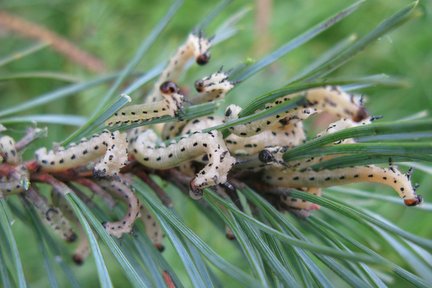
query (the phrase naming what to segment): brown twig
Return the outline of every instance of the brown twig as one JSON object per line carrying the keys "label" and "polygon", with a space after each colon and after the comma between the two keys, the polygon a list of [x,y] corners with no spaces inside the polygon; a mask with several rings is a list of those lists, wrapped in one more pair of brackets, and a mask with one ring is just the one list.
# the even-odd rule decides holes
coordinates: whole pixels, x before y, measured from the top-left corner
{"label": "brown twig", "polygon": [[70,59],[72,61],[82,66],[90,71],[100,73],[106,71],[105,65],[101,60],[90,54],[82,50],[70,41],[40,25],[23,19],[17,16],[12,15],[5,11],[0,11],[0,25],[9,30],[15,32],[24,37],[34,39],[44,43],[48,43],[51,44],[54,50]]}
{"label": "brown twig", "polygon": [[46,137],[47,133],[47,129],[46,127],[42,129],[38,128],[28,128],[24,137],[19,140],[15,145],[15,147],[17,151],[21,151],[23,150],[34,141],[42,137]]}
{"label": "brown twig", "polygon": [[272,0],[256,0],[256,4],[257,8],[256,7],[255,22],[255,53],[258,57],[267,51],[271,45],[271,38],[269,32],[269,26],[272,14]]}
{"label": "brown twig", "polygon": [[173,206],[171,198],[167,195],[165,191],[148,176],[146,172],[142,171],[136,171],[136,175],[153,190],[162,202],[166,207],[171,207]]}
{"label": "brown twig", "polygon": [[86,178],[80,178],[75,181],[75,182],[82,185],[86,187],[90,190],[95,194],[101,197],[105,202],[111,209],[116,205],[116,203],[113,197],[107,192],[103,189],[97,184],[91,180]]}

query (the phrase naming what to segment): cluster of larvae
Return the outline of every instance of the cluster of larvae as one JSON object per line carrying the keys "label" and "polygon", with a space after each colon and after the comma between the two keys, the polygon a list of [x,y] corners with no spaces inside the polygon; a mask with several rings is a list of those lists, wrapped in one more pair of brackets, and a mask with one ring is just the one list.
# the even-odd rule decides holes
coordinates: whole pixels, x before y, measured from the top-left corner
{"label": "cluster of larvae", "polygon": [[[116,112],[106,123],[109,129],[67,147],[43,148],[36,150],[34,161],[22,162],[19,151],[24,145],[17,145],[11,137],[4,135],[0,137],[0,159],[3,167],[0,171],[0,197],[21,193],[39,212],[44,222],[68,242],[81,239],[73,257],[76,262],[81,263],[88,253],[88,244],[76,219],[65,201],[63,189],[69,189],[83,199],[90,198],[83,190],[91,192],[101,198],[112,209],[119,199],[127,205],[126,213],[121,220],[103,222],[107,232],[116,237],[130,233],[135,222],[140,219],[144,222],[147,234],[157,248],[162,249],[162,232],[154,216],[144,208],[131,185],[131,177],[140,169],[146,172],[174,169],[187,180],[189,193],[194,199],[200,199],[205,188],[214,187],[216,192],[225,197],[232,197],[236,192],[229,179],[243,182],[254,187],[280,209],[305,213],[318,209],[318,205],[290,197],[289,192],[292,187],[318,196],[322,194],[321,188],[357,182],[372,182],[384,184],[394,189],[409,207],[422,202],[410,181],[411,170],[405,175],[392,165],[388,169],[372,165],[330,170],[313,170],[311,166],[336,156],[325,156],[285,162],[282,158],[285,151],[306,141],[303,121],[316,114],[327,113],[337,120],[316,137],[359,125],[368,125],[371,121],[362,103],[358,98],[343,91],[339,87],[329,86],[315,88],[282,97],[264,106],[264,110],[283,105],[297,97],[302,97],[306,100],[299,106],[260,120],[230,127],[228,136],[224,138],[221,132],[210,128],[238,119],[243,108],[236,105],[228,105],[223,116],[207,116],[187,121],[177,120],[165,124],[159,133],[145,125],[146,121],[153,120],[165,116],[178,117],[187,103],[198,104],[206,102],[222,100],[236,85],[222,69],[195,82],[196,95],[191,95],[187,101],[176,83],[192,58],[199,65],[205,65],[210,59],[210,41],[200,35],[191,34],[171,59],[143,104],[130,105]],[[50,201],[41,194],[37,182],[45,182],[53,187]],[[140,127],[123,132],[115,131],[118,127],[142,122]],[[355,143],[353,139],[346,139],[332,145]],[[79,228],[78,237],[72,230],[73,225]]]}

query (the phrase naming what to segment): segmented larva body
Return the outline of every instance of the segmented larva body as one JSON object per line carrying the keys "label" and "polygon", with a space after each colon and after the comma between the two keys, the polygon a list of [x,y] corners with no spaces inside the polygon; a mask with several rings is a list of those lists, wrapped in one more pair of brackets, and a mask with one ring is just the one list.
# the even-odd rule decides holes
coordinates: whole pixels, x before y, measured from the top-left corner
{"label": "segmented larva body", "polygon": [[266,130],[256,135],[248,137],[242,137],[232,134],[225,139],[227,146],[231,153],[237,155],[250,155],[255,154],[270,146],[280,146],[293,147],[302,143],[305,138],[302,121],[295,123],[291,123],[281,127],[275,128],[271,130]]}
{"label": "segmented larva body", "polygon": [[161,138],[164,140],[168,140],[173,138],[179,135],[185,126],[186,124],[187,126],[188,121],[173,121],[175,122],[170,122],[165,124],[163,127],[161,134]]}
{"label": "segmented larva body", "polygon": [[120,170],[128,162],[127,149],[128,145],[125,134],[118,131],[112,132],[105,130],[100,134],[96,135],[89,139],[84,139],[78,144],[69,146],[65,149],[60,147],[56,150],[51,150],[47,152],[47,148],[42,148],[36,151],[35,155],[37,163],[40,165],[42,170],[46,172],[56,172],[87,165],[90,161],[94,161],[102,157],[101,161],[94,166],[94,174],[99,177],[116,175]]}
{"label": "segmented larva body", "polygon": [[207,187],[226,182],[228,173],[235,162],[235,158],[231,156],[224,142],[221,134],[217,131],[213,131],[206,133],[196,133],[186,136],[177,142],[171,144],[166,147],[156,147],[155,143],[159,140],[154,131],[148,130],[138,136],[136,140],[131,143],[131,151],[138,162],[145,166],[156,169],[166,169],[176,167],[181,163],[195,158],[206,153],[208,159],[208,163],[192,180],[190,184],[192,192],[199,194],[199,190]]}
{"label": "segmented larva body", "polygon": [[184,127],[181,132],[182,135],[186,135],[197,132],[200,132],[205,129],[209,127],[215,126],[223,123],[223,119],[222,117],[208,116],[204,116],[206,117],[195,118],[195,119],[188,122]]}
{"label": "segmented larva body", "polygon": [[15,147],[15,141],[12,137],[4,135],[6,136],[0,136],[0,159],[3,158],[3,161],[0,161],[0,163],[5,162],[9,164],[15,165],[19,163],[20,159],[19,160],[19,156]]}
{"label": "segmented larva body", "polygon": [[371,165],[367,166],[351,167],[339,169],[314,171],[310,170],[303,171],[281,170],[273,169],[265,171],[264,181],[277,187],[289,187],[293,188],[312,187],[319,187],[323,188],[338,185],[361,182],[367,182],[380,183],[392,187],[404,201],[407,206],[414,206],[421,203],[422,199],[421,196],[417,195],[411,183],[408,175],[403,174],[394,167],[384,168]]}
{"label": "segmented larva body", "polygon": [[74,251],[72,259],[76,264],[81,265],[90,254],[90,249],[88,240],[86,234],[83,229],[74,213],[62,195],[53,190],[51,194],[52,203],[59,209],[68,220],[76,225],[77,229],[77,233],[79,241],[77,246]]}
{"label": "segmented larva body", "polygon": [[[291,197],[290,197],[286,195],[281,195],[280,198],[281,203],[289,208],[293,209],[297,209],[311,211],[320,209],[320,206],[314,203],[304,200]],[[323,191],[319,188],[315,187],[310,187],[308,188],[300,188],[299,190],[305,191],[306,192],[317,196],[321,196]]]}
{"label": "segmented larva body", "polygon": [[209,48],[210,50],[210,40],[205,38],[200,35],[190,34],[188,37],[186,42],[180,47],[179,47],[174,56],[171,57],[167,66],[161,74],[160,78],[158,80],[155,84],[153,91],[149,96],[145,102],[156,102],[159,98],[159,93],[157,89],[163,82],[168,81],[177,81],[180,75],[188,61],[193,57],[198,65],[206,65],[210,58]]}
{"label": "segmented larva body", "polygon": [[[225,140],[226,145],[231,154],[240,155],[251,155],[257,153],[266,147],[271,145],[275,145],[292,147],[301,144],[305,138],[302,121],[297,123],[292,123],[264,131],[256,135],[248,137],[242,137],[232,134],[228,136]],[[208,116],[206,117],[197,118],[186,124],[182,131],[182,134],[188,134],[201,131],[206,128],[218,125],[223,123],[223,117]]]}
{"label": "segmented larva body", "polygon": [[190,101],[195,104],[199,103],[210,102],[219,99],[223,99],[228,92],[234,87],[234,83],[231,82],[228,78],[228,74],[220,71],[211,75],[196,81],[194,86],[199,94],[195,96]]}
{"label": "segmented larva body", "polygon": [[[360,122],[355,122],[349,119],[342,119],[338,121],[334,122],[329,125],[327,129],[319,133],[318,133],[316,137],[320,137],[340,131],[345,129],[354,127],[362,125],[367,125],[372,123],[371,117]],[[285,163],[285,166],[291,168],[291,169],[302,170],[316,164],[329,160],[338,156],[339,155],[325,155],[327,156],[312,157],[296,161],[289,161]],[[356,143],[355,139],[349,138],[347,139],[339,140],[333,143],[333,145],[346,144],[352,144]],[[275,156],[275,158],[282,159],[282,154]]]}
{"label": "segmented larva body", "polygon": [[[192,98],[190,101],[194,104],[206,102],[210,102],[217,99],[223,99],[228,92],[234,87],[234,84],[228,80],[228,74],[223,72],[219,71],[195,82],[195,87],[199,94]],[[171,139],[180,134],[183,129],[188,122],[186,121],[178,121],[170,123],[166,123],[161,134],[161,138],[165,140]],[[204,129],[212,126],[208,126],[203,128]],[[222,119],[221,119],[219,124],[222,123]]]}
{"label": "segmented larva body", "polygon": [[88,240],[84,232],[80,229],[81,230],[79,234],[79,241],[78,245],[75,250],[72,257],[73,261],[78,265],[82,265],[87,257],[89,256],[91,251],[90,248]]}
{"label": "segmented larva body", "polygon": [[103,225],[107,232],[111,235],[115,237],[120,238],[123,234],[131,232],[133,225],[136,220],[140,215],[141,204],[136,196],[132,187],[124,180],[120,180],[110,181],[102,180],[97,182],[102,188],[124,199],[128,207],[127,212],[123,218],[118,221],[110,222],[104,222]]}
{"label": "segmented larva body", "polygon": [[15,167],[13,171],[8,175],[0,178],[0,199],[14,194],[22,193],[28,189],[30,183],[29,179],[30,175],[25,165],[20,165]]}
{"label": "segmented larva body", "polygon": [[174,117],[183,108],[184,96],[179,93],[179,89],[174,82],[166,81],[160,85],[160,92],[163,98],[163,99],[157,102],[135,105],[130,105],[123,108],[117,112],[110,118],[106,121],[106,125],[110,126],[124,124],[140,123],[141,122],[159,118],[163,116],[170,116]]}
{"label": "segmented larva body", "polygon": [[[330,124],[329,125],[325,130],[321,132],[316,135],[316,138],[331,134],[342,130],[359,126],[364,125],[368,125],[372,123],[372,118],[368,118],[360,122],[355,122],[350,119],[341,119],[337,121]],[[357,143],[351,138],[347,138],[349,139],[340,140],[332,144],[348,144]]]}
{"label": "segmented larva body", "polygon": [[[88,188],[92,193],[95,193],[92,195],[97,195],[104,200],[104,201],[110,209],[111,209],[115,206],[116,202],[112,195],[103,189],[95,182],[87,178],[81,178],[76,180],[75,181],[75,182],[83,186]],[[90,197],[93,198],[93,197],[94,196]]]}
{"label": "segmented larva body", "polygon": [[145,230],[146,234],[153,244],[159,251],[163,251],[164,250],[163,239],[163,232],[159,223],[156,219],[150,212],[150,211],[143,207],[141,210],[141,218],[145,226]]}
{"label": "segmented larva body", "polygon": [[[230,130],[233,134],[244,137],[248,137],[264,131],[266,129],[270,129],[282,121],[286,123],[291,123],[304,120],[316,113],[327,112],[332,114],[339,118],[350,118],[354,121],[359,122],[367,117],[367,111],[359,104],[355,103],[354,97],[341,91],[337,87],[331,86],[327,86],[323,88],[316,88],[308,90],[304,94],[308,102],[302,107],[297,107],[267,118],[231,127]],[[225,117],[227,121],[238,119],[238,116],[242,108],[233,104],[228,106],[225,112]],[[270,104],[266,105],[265,110],[274,106],[289,100],[299,94],[295,94],[282,97]]]}
{"label": "segmented larva body", "polygon": [[50,206],[45,198],[37,192],[34,188],[31,188],[25,192],[25,196],[31,204],[35,207],[43,222],[48,226],[58,235],[64,240],[68,242],[72,242],[77,239],[77,235],[73,231],[71,226],[69,222],[58,207]]}

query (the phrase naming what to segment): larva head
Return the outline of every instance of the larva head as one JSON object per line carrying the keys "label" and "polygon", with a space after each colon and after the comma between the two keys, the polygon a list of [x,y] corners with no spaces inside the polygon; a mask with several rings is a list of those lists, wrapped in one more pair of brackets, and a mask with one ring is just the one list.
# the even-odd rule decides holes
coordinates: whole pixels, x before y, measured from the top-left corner
{"label": "larva head", "polygon": [[68,235],[67,234],[66,242],[71,243],[76,241],[78,237],[76,233],[73,232],[71,233]]}
{"label": "larva head", "polygon": [[202,79],[196,81],[195,84],[195,89],[200,93],[218,90],[222,90],[225,94],[226,93],[234,87],[234,84],[228,80],[228,74],[227,74],[223,72],[218,72],[213,74]]}
{"label": "larva head", "polygon": [[210,52],[208,51],[205,52],[199,55],[196,59],[196,63],[201,66],[202,66],[208,63],[211,57]]}
{"label": "larva head", "polygon": [[201,93],[205,91],[205,84],[204,80],[200,79],[201,80],[197,80],[195,83],[195,88],[197,92]]}
{"label": "larva head", "polygon": [[180,92],[178,87],[174,82],[170,81],[166,81],[160,85],[160,89],[161,93],[166,94],[172,94]]}
{"label": "larva head", "polygon": [[415,198],[408,199],[404,199],[404,204],[407,206],[416,206],[422,203],[423,201],[423,197],[420,195],[416,195]]}
{"label": "larva head", "polygon": [[210,59],[211,56],[209,51],[210,47],[210,40],[202,36],[202,32],[197,34],[199,35],[191,34],[189,40],[192,45],[193,45],[193,49],[195,58],[198,65],[204,65],[208,63]]}
{"label": "larva head", "polygon": [[359,100],[357,96],[349,94],[345,92],[336,86],[327,86],[323,88],[315,88],[308,90],[306,96],[308,101],[314,105],[316,109],[320,112],[327,112],[335,116],[340,119],[343,118],[349,118],[356,122],[360,122],[368,117],[368,113],[364,107],[362,101]]}
{"label": "larva head", "polygon": [[369,115],[367,111],[364,107],[360,107],[356,114],[353,116],[352,120],[356,122],[360,122],[364,120],[369,117]]}
{"label": "larva head", "polygon": [[275,161],[274,156],[270,151],[265,149],[260,152],[258,156],[259,160],[264,163],[269,163]]}
{"label": "larva head", "polygon": [[197,200],[198,200],[202,199],[203,195],[203,191],[200,189],[198,187],[195,182],[196,178],[194,178],[190,183],[189,195],[192,199]]}
{"label": "larva head", "polygon": [[154,243],[155,248],[160,252],[163,252],[165,250],[165,246],[164,245],[160,243],[156,243],[155,245]]}
{"label": "larva head", "polygon": [[72,257],[73,262],[78,265],[82,265],[84,262],[84,257],[83,259],[82,255],[76,254],[75,253]]}
{"label": "larva head", "polygon": [[283,158],[283,154],[287,151],[288,147],[286,146],[271,146],[267,147],[259,153],[258,157],[260,161],[267,164],[272,163],[272,165],[280,166],[281,165],[285,165]]}

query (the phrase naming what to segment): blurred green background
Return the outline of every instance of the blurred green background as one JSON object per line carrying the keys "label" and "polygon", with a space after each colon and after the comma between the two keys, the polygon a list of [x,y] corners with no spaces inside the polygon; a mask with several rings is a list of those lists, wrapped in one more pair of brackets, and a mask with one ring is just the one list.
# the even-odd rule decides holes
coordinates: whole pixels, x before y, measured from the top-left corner
{"label": "blurred green background", "polygon": [[[84,1],[62,0],[2,0],[0,4],[0,10],[38,24],[68,39],[79,47],[103,61],[107,72],[120,70],[130,60],[139,44],[170,6],[170,1],[143,0],[105,1],[88,0]],[[332,76],[363,76],[383,73],[400,77],[409,83],[408,87],[400,88],[373,87],[360,91],[367,95],[367,107],[372,115],[384,115],[387,120],[399,119],[423,111],[432,112],[432,1],[421,1],[418,9],[423,15],[387,35],[369,47],[348,64],[335,72]],[[257,59],[336,12],[349,5],[353,1],[333,0],[279,0],[267,1],[271,6],[269,17],[269,28],[263,33],[256,33],[258,12],[253,1],[237,1],[229,5],[211,24],[206,32],[211,35],[216,27],[234,13],[245,8],[250,8],[249,13],[239,22],[240,31],[236,36],[212,48],[212,60],[203,70],[193,67],[183,79],[182,84],[191,88],[194,80],[216,70],[223,64],[228,70],[249,58]],[[373,0],[365,3],[357,12],[249,80],[228,96],[227,102],[245,103],[264,92],[279,88],[292,76],[340,40],[353,34],[363,35],[381,21],[412,1]],[[142,61],[137,70],[143,71],[168,58],[196,24],[211,10],[218,1],[185,0],[185,3]],[[35,71],[53,71],[67,74],[83,80],[91,79],[102,73],[93,73],[48,47],[32,55],[0,67],[0,77],[11,73]],[[240,266],[245,264],[235,245],[231,243],[198,212],[190,200],[173,191],[177,211],[199,235],[226,258]],[[48,79],[16,79],[12,80],[0,80],[0,110],[66,85],[64,81]],[[101,85],[78,95],[37,108],[20,115],[42,113],[91,115],[98,102],[98,98],[107,91],[109,85]],[[35,287],[46,287],[46,278],[31,230],[16,222],[13,227],[23,257],[28,279]],[[428,238],[432,237],[430,227],[431,215],[381,203],[369,203],[381,214],[410,231]],[[36,42],[0,25],[0,59]],[[91,257],[83,267],[73,267],[86,287],[94,287],[98,283]],[[61,141],[77,128],[70,126],[49,125],[49,134],[44,143]],[[432,195],[427,188],[431,186],[432,182],[420,173],[414,176],[426,199],[432,199]],[[180,270],[183,266],[166,242],[167,248],[163,255]],[[112,264],[110,268],[116,276],[112,277],[115,285],[120,286],[125,279],[116,265]],[[15,134],[23,134],[25,125],[7,127]],[[371,190],[382,193],[381,186],[367,186]],[[147,90],[143,89],[132,96],[137,98]],[[108,260],[114,260],[106,252]]]}

